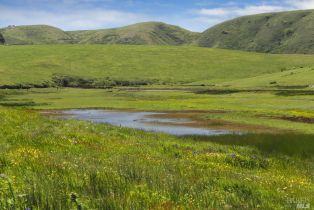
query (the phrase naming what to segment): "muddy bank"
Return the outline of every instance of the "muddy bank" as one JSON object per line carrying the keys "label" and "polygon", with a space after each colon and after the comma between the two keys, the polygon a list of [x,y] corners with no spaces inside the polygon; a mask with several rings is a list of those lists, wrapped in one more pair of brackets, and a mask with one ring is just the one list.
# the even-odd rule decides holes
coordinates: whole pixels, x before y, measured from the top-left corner
{"label": "muddy bank", "polygon": [[161,118],[171,118],[175,119],[186,118],[191,120],[182,124],[183,125],[191,127],[199,127],[213,129],[220,129],[227,130],[232,132],[245,133],[260,133],[277,134],[281,133],[288,132],[287,130],[282,130],[266,126],[252,125],[239,123],[229,122],[224,120],[216,119],[204,119],[204,115],[209,114],[224,114],[228,111],[219,110],[205,111],[198,110],[196,111],[182,111],[175,112],[161,113],[154,116]]}

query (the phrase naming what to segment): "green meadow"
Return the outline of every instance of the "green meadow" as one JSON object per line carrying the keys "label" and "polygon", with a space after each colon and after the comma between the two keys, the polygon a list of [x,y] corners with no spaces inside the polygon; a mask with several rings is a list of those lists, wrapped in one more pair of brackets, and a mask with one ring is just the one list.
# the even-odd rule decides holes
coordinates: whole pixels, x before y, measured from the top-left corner
{"label": "green meadow", "polygon": [[235,80],[260,76],[266,74],[282,72],[298,68],[306,68],[314,67],[314,55],[274,55],[225,50],[194,47],[152,46],[103,45],[35,45],[33,46],[0,46],[0,85],[37,84],[50,83],[54,75],[65,75],[75,77],[80,77],[85,79],[114,80],[134,81],[139,80],[148,80],[154,85],[184,85],[205,81],[204,85],[212,86]]}
{"label": "green meadow", "polygon": [[[37,45],[33,46],[0,46],[0,209],[194,209],[295,209],[301,205],[314,205],[313,195],[314,191],[314,79],[314,55],[278,55],[193,47],[98,45]],[[160,133],[151,133],[132,129],[75,120],[58,119],[40,114],[40,111],[64,109],[103,109],[164,112],[179,117],[188,117],[208,128],[241,131],[241,135],[177,137]]]}
{"label": "green meadow", "polygon": [[[40,209],[214,209],[286,209],[295,208],[298,200],[312,204],[314,191],[313,184],[313,137],[304,135],[294,135],[276,136],[276,142],[273,136],[261,135],[212,137],[208,139],[192,137],[179,138],[162,134],[155,134],[129,129],[76,121],[47,119],[31,112],[9,110],[0,112],[1,127],[0,140],[1,149],[0,158],[0,209],[23,209],[27,208]],[[294,144],[298,147],[291,148]]]}

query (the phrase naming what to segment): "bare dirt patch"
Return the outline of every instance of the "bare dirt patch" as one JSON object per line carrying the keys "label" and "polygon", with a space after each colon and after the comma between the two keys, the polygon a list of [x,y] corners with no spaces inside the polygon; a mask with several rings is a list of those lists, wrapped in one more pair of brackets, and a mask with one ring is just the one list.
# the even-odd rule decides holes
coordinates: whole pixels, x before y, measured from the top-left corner
{"label": "bare dirt patch", "polygon": [[293,122],[295,122],[309,124],[314,124],[314,118],[309,117],[297,116],[281,116],[265,115],[260,115],[257,117],[260,117],[270,119],[283,120]]}
{"label": "bare dirt patch", "polygon": [[280,119],[286,120],[288,121],[297,122],[309,124],[314,124],[314,118],[302,117],[290,117],[286,116],[284,117],[280,117]]}

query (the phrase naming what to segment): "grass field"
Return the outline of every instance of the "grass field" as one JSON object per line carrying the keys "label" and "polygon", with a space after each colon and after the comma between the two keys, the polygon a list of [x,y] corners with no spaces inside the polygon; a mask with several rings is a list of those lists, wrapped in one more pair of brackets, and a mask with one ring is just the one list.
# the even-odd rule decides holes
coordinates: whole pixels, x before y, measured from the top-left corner
{"label": "grass field", "polygon": [[[0,138],[0,173],[0,209],[23,209],[27,208],[40,209],[155,209],[206,209],[210,208],[268,209],[295,208],[298,201],[309,203],[313,202],[313,150],[313,138],[304,136],[276,136],[276,141],[270,141],[275,137],[259,135],[236,137],[232,136],[216,137],[201,141],[199,139],[187,138],[182,139],[161,134],[151,134],[135,130],[75,121],[50,120],[29,112],[8,110],[0,112],[1,127]],[[291,143],[298,137],[300,150],[289,153]],[[249,145],[236,146],[238,142]],[[249,144],[251,138],[255,145]],[[210,144],[210,140],[219,142]],[[232,141],[237,142],[229,146]]]}
{"label": "grass field", "polygon": [[314,57],[311,55],[276,55],[252,53],[214,49],[191,47],[145,46],[89,45],[38,45],[34,46],[0,46],[0,85],[33,84],[50,83],[54,74],[76,76],[87,78],[93,78],[107,80],[111,79],[132,81],[137,80],[148,80],[155,84],[162,84],[173,85],[188,84],[206,80],[205,85],[218,85],[223,82],[228,82],[233,80],[254,77],[266,74],[290,70],[296,68],[306,67],[310,68],[314,66]]}
{"label": "grass field", "polygon": [[[0,46],[0,145],[0,209],[212,209],[294,209],[301,204],[313,206],[314,178],[314,109],[313,73],[314,60],[312,55],[273,55],[191,47],[69,45],[43,46]],[[191,117],[207,127],[214,128],[222,127],[242,131],[242,135],[232,135],[212,137],[178,137],[74,120],[58,120],[38,115],[37,110],[70,109],[75,108],[95,108],[140,110],[168,112],[174,115]],[[59,86],[44,88],[7,89],[10,85],[49,84],[53,83],[52,79],[55,74],[69,76],[72,83],[80,85],[86,79],[116,81],[116,86],[99,89],[66,88]],[[134,82],[120,88],[117,81],[152,81],[144,86],[137,86]]]}

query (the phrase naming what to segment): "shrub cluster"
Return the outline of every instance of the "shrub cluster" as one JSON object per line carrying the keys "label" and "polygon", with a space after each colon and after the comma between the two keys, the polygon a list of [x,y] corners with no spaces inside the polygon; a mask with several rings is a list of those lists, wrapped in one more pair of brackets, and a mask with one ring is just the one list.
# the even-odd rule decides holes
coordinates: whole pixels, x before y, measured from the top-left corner
{"label": "shrub cluster", "polygon": [[107,78],[95,79],[97,78],[86,78],[77,76],[63,75],[55,75],[52,77],[52,81],[47,81],[40,84],[20,84],[4,85],[0,85],[0,89],[22,89],[41,88],[60,87],[83,88],[98,88],[96,89],[111,88],[117,86],[143,86],[152,84],[153,82],[149,80],[118,80]]}
{"label": "shrub cluster", "polygon": [[152,83],[151,81],[145,80],[134,80],[130,81],[124,80],[116,80],[108,78],[100,79],[88,78],[84,78],[76,76],[62,75],[54,75],[53,78],[53,82],[55,86],[59,87],[63,87],[84,88],[110,88],[116,86],[137,86],[148,85]]}

